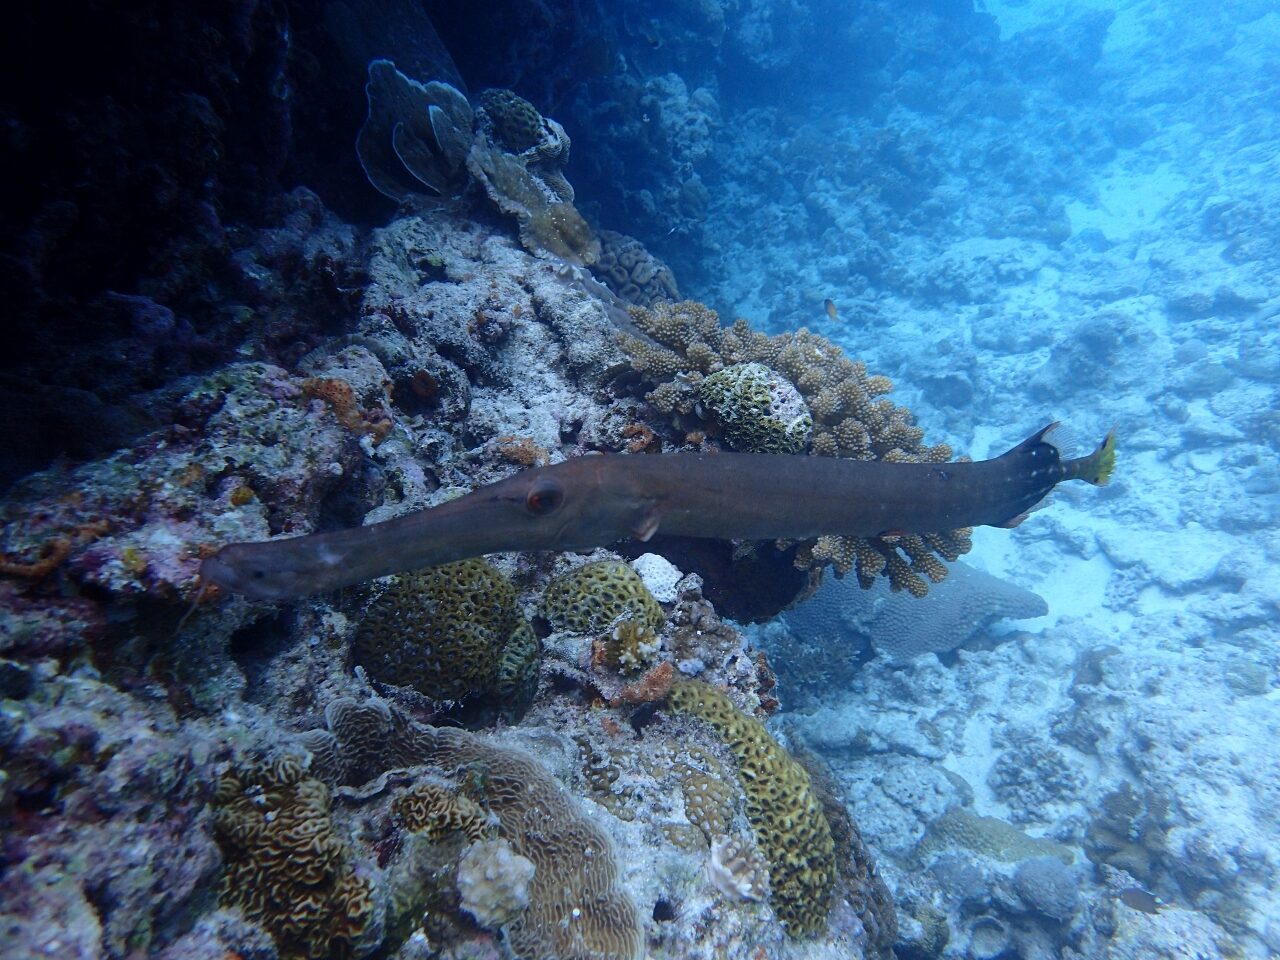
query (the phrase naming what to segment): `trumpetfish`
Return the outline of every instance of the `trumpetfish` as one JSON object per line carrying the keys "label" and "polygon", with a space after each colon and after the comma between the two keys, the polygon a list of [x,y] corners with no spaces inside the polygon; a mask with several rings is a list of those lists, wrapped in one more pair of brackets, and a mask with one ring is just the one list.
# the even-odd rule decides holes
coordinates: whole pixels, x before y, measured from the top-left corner
{"label": "trumpetfish", "polygon": [[1054,422],[993,460],[939,463],[861,461],[817,456],[734,453],[609,454],[581,456],[553,465],[525,470],[449,502],[376,524],[291,538],[229,544],[202,563],[202,580],[254,599],[283,601],[395,573],[497,552],[585,550],[631,538],[647,541],[656,533],[725,540],[801,540],[823,535],[876,536],[929,533],[981,525],[1013,527],[1060,482],[1078,479],[1100,486],[1109,480],[1115,464],[1115,430],[1088,456],[1066,459],[1055,437],[1060,426]]}

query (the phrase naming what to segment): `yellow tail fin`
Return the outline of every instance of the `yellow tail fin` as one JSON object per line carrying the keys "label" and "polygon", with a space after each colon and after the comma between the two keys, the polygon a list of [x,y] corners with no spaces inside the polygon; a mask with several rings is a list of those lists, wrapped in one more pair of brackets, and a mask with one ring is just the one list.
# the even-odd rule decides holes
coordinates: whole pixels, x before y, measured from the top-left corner
{"label": "yellow tail fin", "polygon": [[1072,476],[1076,478],[1083,479],[1094,485],[1105,485],[1111,478],[1114,472],[1116,461],[1116,430],[1112,428],[1097,449],[1089,455],[1073,462]]}

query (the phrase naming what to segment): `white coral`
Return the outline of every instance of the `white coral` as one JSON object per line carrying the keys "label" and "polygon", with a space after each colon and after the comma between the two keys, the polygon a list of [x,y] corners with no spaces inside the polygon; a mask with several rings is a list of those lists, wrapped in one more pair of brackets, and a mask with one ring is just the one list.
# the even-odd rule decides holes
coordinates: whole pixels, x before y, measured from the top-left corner
{"label": "white coral", "polygon": [[735,899],[757,902],[765,900],[768,895],[768,882],[767,873],[757,852],[739,838],[733,837],[723,837],[713,842],[710,857],[707,863],[707,874],[714,886],[727,896]]}
{"label": "white coral", "polygon": [[647,552],[633,560],[631,565],[649,590],[660,603],[674,602],[677,597],[677,585],[683,575],[680,570],[663,557]]}
{"label": "white coral", "polygon": [[480,841],[469,847],[459,862],[457,876],[462,908],[472,914],[480,925],[492,929],[498,929],[517,917],[528,907],[530,901],[529,886],[536,871],[534,862],[514,851],[505,839]]}

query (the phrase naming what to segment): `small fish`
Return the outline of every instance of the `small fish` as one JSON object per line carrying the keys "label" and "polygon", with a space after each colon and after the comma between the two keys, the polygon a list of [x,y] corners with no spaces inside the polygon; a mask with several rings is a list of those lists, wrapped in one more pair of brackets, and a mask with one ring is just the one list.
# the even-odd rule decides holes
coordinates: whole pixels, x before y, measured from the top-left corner
{"label": "small fish", "polygon": [[1158,897],[1139,887],[1128,887],[1120,892],[1119,897],[1122,903],[1131,908],[1152,915],[1157,914],[1164,904]]}
{"label": "small fish", "polygon": [[829,298],[824,300],[824,308],[827,315],[831,320],[836,321],[839,319],[838,313],[836,305],[832,299]]}

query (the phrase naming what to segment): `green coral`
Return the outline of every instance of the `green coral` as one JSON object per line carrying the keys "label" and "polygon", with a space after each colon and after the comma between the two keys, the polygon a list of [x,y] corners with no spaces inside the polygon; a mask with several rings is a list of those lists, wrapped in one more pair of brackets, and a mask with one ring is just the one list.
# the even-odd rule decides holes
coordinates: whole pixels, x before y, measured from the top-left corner
{"label": "green coral", "polygon": [[621,619],[628,619],[647,627],[655,633],[661,631],[666,619],[661,606],[632,567],[622,561],[598,561],[583,565],[556,578],[549,584],[542,599],[541,613],[555,628],[586,634],[597,634],[610,629]]}
{"label": "green coral", "polygon": [[719,420],[726,440],[733,449],[746,452],[793,454],[803,452],[809,443],[813,424],[812,417],[799,392],[789,381],[765,365],[757,362],[731,365],[708,376],[700,384],[698,394],[703,406],[713,412]]}
{"label": "green coral", "polygon": [[483,121],[487,121],[489,133],[493,140],[510,153],[519,154],[540,144],[546,135],[543,117],[533,104],[508,89],[492,88],[481,92],[478,98],[478,106],[483,112]]}
{"label": "green coral", "polygon": [[374,681],[411,687],[435,700],[459,700],[486,693],[499,693],[506,705],[515,707],[532,698],[531,685],[536,685],[537,645],[516,603],[516,592],[508,580],[487,561],[477,558],[427,568],[403,575],[370,605],[354,636],[355,657]]}
{"label": "green coral", "polygon": [[382,940],[382,918],[369,881],[355,874],[348,845],[335,832],[330,817],[330,792],[322,782],[307,775],[298,759],[286,756],[272,763],[229,772],[220,779],[214,797],[214,835],[226,861],[222,903],[241,909],[248,920],[270,932],[282,960],[317,960],[321,958],[363,956]]}
{"label": "green coral", "polygon": [[669,704],[673,711],[694,716],[708,724],[736,757],[745,795],[747,816],[753,828],[760,851],[769,863],[772,907],[792,936],[811,936],[824,930],[836,880],[835,847],[830,827],[805,770],[772,737],[761,722],[738,711],[725,694],[699,681],[680,681],[672,685]]}
{"label": "green coral", "polygon": [[537,691],[540,656],[540,644],[529,623],[522,618],[512,633],[500,656],[495,692],[510,718],[519,718],[531,705]]}

